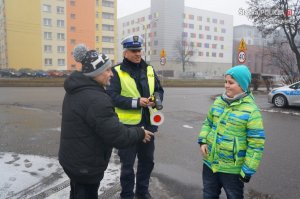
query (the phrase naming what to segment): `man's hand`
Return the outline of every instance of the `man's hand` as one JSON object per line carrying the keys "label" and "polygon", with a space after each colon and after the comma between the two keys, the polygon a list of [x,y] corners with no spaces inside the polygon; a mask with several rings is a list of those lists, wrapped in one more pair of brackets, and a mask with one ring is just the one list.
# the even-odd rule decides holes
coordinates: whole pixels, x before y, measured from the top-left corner
{"label": "man's hand", "polygon": [[152,141],[151,140],[152,136],[154,136],[154,133],[153,133],[149,131],[144,129],[145,135],[143,141],[144,143]]}
{"label": "man's hand", "polygon": [[207,144],[201,144],[200,146],[200,150],[203,156],[206,157],[207,157],[208,153],[208,148]]}
{"label": "man's hand", "polygon": [[147,107],[149,103],[149,99],[147,98],[141,97],[139,100],[139,105],[142,107]]}

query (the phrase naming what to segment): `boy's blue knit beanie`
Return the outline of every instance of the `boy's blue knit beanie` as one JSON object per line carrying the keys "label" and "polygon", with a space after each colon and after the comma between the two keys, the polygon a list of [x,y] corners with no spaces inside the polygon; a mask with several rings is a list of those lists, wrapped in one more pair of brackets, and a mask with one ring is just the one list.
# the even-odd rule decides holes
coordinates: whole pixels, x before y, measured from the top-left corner
{"label": "boy's blue knit beanie", "polygon": [[225,76],[227,75],[231,75],[233,79],[235,79],[239,85],[245,92],[247,91],[249,86],[251,82],[251,73],[248,68],[247,66],[243,65],[238,65],[236,66],[235,66],[226,71]]}

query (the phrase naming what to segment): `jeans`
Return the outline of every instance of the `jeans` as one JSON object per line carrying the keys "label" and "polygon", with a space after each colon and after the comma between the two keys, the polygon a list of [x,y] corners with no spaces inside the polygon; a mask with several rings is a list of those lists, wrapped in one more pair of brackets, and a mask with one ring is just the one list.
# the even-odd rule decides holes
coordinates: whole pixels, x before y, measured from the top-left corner
{"label": "jeans", "polygon": [[98,191],[100,184],[100,182],[95,184],[83,184],[77,183],[71,180],[70,183],[71,190],[70,193],[70,199],[98,199]]}
{"label": "jeans", "polygon": [[227,198],[228,199],[243,199],[243,192],[244,184],[243,182],[239,180],[239,175],[237,174],[219,173],[221,172],[213,173],[212,171],[207,165],[203,164],[203,176],[202,174],[203,180],[203,198],[206,199],[219,199],[219,196],[221,192],[222,187],[225,191]]}
{"label": "jeans", "polygon": [[123,198],[130,199],[134,197],[134,191],[133,193],[134,187],[135,178],[134,169],[134,164],[136,156],[138,157],[138,161],[136,177],[136,190],[135,192],[141,195],[145,195],[148,191],[150,176],[154,166],[154,148],[155,150],[154,141],[154,137],[152,137],[151,141],[146,143],[142,142],[134,146],[125,149],[121,149],[117,152],[120,157],[121,165],[121,170],[120,181],[122,189],[120,196]]}

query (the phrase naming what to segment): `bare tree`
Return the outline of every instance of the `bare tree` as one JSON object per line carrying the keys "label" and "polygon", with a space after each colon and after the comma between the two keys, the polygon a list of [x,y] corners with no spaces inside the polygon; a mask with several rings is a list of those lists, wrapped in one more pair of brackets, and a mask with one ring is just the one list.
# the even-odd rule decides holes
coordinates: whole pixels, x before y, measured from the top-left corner
{"label": "bare tree", "polygon": [[297,43],[297,39],[299,42],[300,20],[300,0],[248,0],[249,9],[247,14],[249,19],[253,21],[255,26],[265,35],[269,35],[274,33],[274,31],[283,30],[287,40],[290,48],[294,54],[296,58],[296,62],[298,70],[298,73],[300,73],[300,56],[299,47]]}
{"label": "bare tree", "polygon": [[174,46],[176,55],[175,56],[177,62],[182,64],[182,68],[184,73],[186,68],[186,65],[193,65],[193,62],[189,59],[193,56],[194,52],[194,46],[192,42],[189,42],[189,40],[187,38],[183,37],[182,38],[175,41],[175,45]]}
{"label": "bare tree", "polygon": [[291,50],[287,41],[283,41],[278,39],[274,39],[272,44],[270,45],[269,50],[270,56],[274,65],[278,67],[279,67],[281,75],[285,84],[289,84],[294,83],[294,82],[299,80],[299,75],[297,75],[297,71],[295,54],[293,54]]}

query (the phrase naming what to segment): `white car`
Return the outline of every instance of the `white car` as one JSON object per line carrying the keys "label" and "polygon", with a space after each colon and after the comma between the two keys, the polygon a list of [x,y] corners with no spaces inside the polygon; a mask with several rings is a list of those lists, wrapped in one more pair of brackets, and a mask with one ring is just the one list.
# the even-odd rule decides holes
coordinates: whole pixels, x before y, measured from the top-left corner
{"label": "white car", "polygon": [[300,81],[290,85],[279,87],[272,90],[271,91],[268,95],[268,102],[273,104],[277,107],[296,106],[300,106]]}

